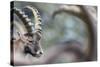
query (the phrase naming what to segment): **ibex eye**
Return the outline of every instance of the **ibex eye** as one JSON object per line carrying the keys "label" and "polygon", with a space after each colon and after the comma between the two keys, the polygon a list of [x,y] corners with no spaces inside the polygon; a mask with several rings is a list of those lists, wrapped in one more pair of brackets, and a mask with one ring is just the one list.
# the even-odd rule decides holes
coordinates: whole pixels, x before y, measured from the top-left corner
{"label": "ibex eye", "polygon": [[29,41],[31,43],[34,41]]}

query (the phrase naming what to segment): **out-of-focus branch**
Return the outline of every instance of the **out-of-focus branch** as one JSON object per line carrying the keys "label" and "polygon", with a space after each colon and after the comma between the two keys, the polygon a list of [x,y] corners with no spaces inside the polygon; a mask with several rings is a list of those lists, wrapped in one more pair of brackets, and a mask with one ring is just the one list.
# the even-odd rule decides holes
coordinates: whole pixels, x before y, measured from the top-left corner
{"label": "out-of-focus branch", "polygon": [[[76,6],[79,8],[78,11],[74,9],[69,9],[64,6],[64,8],[61,8],[53,13],[52,17],[54,18],[57,14],[64,12],[68,14],[74,15],[75,16],[81,19],[86,23],[87,27],[88,30],[90,35],[89,36],[90,42],[88,55],[87,60],[96,60],[96,56],[97,54],[96,51],[97,53],[96,49],[97,45],[96,47],[97,43],[96,40],[97,42],[97,21],[95,17],[94,19],[94,17],[90,10],[92,8],[88,9],[87,6]],[[95,55],[95,57],[92,56]],[[74,8],[75,8],[75,7],[74,6]],[[80,10],[79,11],[79,9],[80,9]],[[95,54],[94,55],[94,53],[95,53]]]}
{"label": "out-of-focus branch", "polygon": [[84,19],[86,19],[88,28],[89,28],[90,38],[90,47],[89,45],[90,50],[88,51],[90,51],[88,56],[88,60],[92,59],[90,60],[96,60],[97,58],[96,54],[97,56],[97,50],[96,52],[97,48],[96,49],[97,45],[97,19],[95,18],[94,17],[89,8],[87,7],[89,6],[80,6],[80,9],[83,11]]}

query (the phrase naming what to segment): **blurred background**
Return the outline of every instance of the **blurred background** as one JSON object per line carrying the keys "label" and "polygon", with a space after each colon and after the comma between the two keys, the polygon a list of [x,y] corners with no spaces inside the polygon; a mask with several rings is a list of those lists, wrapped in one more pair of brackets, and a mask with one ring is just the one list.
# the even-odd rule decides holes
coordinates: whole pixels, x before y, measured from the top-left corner
{"label": "blurred background", "polygon": [[[45,3],[27,2],[22,2],[18,1],[20,2],[14,2],[14,7],[21,9],[22,9],[26,6],[32,6],[36,8],[39,12],[41,16],[42,20],[42,32],[43,30],[42,36],[41,45],[43,49],[44,53],[40,58],[36,59],[37,58],[32,58],[33,62],[32,64],[44,64],[59,63],[63,63],[76,62],[85,61],[96,60],[97,56],[96,58],[96,47],[97,44],[95,44],[94,45],[94,39],[91,38],[91,33],[93,33],[94,31],[90,32],[90,26],[89,28],[87,22],[92,19],[88,19],[88,15],[85,16],[84,13],[85,13],[82,9],[80,5],[75,5],[57,4]],[[97,7],[95,6],[90,6],[86,5],[85,7],[87,7],[87,10],[91,11],[89,12],[90,14],[93,18],[92,20],[96,23],[93,24],[97,24]],[[94,49],[95,48],[92,52],[93,54],[91,54],[91,51],[93,48],[91,46],[95,45],[93,46],[95,46]],[[31,15],[31,20],[34,21],[34,17],[32,16]],[[93,56],[91,55],[93,55],[95,54],[95,56]],[[95,52],[95,53],[93,53],[94,50]],[[92,24],[91,21],[90,24]],[[92,43],[93,43],[93,45],[91,44]],[[91,57],[93,58],[88,58]]]}

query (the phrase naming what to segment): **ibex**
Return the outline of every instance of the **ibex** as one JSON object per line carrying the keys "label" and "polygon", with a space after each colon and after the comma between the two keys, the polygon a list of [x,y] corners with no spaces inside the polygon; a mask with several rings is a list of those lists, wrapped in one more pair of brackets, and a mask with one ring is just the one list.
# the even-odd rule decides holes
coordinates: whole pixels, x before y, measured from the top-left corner
{"label": "ibex", "polygon": [[[12,16],[11,21],[11,65],[18,65],[31,64],[33,63],[33,59],[31,58],[36,57],[34,58],[40,57],[43,53],[40,43],[41,37],[41,32],[42,34],[41,27],[41,18],[39,13],[37,9],[29,6],[27,6],[23,9],[28,9],[26,10],[31,11],[34,18],[34,20],[35,24],[34,25],[30,19],[29,19],[28,15],[25,14],[25,12],[20,10],[16,8],[12,8],[11,11],[11,18]],[[18,18],[21,19],[21,22],[17,22],[13,20],[14,13],[16,15],[17,15]]]}

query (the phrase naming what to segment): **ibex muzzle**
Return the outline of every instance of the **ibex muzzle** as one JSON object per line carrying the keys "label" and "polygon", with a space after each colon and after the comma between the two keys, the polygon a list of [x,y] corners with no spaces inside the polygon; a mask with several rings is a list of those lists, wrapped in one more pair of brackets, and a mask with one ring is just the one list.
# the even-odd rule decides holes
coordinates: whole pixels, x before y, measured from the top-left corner
{"label": "ibex muzzle", "polygon": [[34,41],[32,35],[25,34],[26,40],[27,40],[25,44],[26,44],[24,47],[24,52],[25,54],[29,54],[35,57],[40,57],[43,53],[40,43],[38,41]]}

